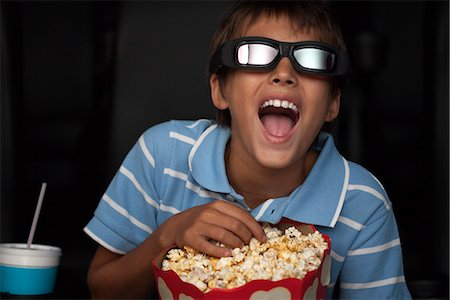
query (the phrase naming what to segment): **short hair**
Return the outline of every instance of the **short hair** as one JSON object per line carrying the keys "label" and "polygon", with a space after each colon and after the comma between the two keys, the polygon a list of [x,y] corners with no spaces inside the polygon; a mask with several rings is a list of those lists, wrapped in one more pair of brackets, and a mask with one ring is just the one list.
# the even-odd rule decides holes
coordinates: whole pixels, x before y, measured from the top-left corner
{"label": "short hair", "polygon": [[[277,17],[286,16],[290,19],[292,26],[298,28],[304,32],[313,34],[317,40],[334,45],[346,51],[345,43],[339,26],[327,5],[323,2],[319,0],[311,1],[250,1],[235,1],[228,7],[228,11],[219,22],[216,30],[210,42],[209,57],[211,58],[217,49],[224,43],[229,40],[241,37],[244,29],[250,24],[262,16]],[[216,120],[219,125],[231,126],[231,116],[229,110],[217,110]],[[221,68],[217,74],[220,84],[227,75],[227,68]],[[341,81],[332,80],[332,88],[335,93],[342,85]]]}

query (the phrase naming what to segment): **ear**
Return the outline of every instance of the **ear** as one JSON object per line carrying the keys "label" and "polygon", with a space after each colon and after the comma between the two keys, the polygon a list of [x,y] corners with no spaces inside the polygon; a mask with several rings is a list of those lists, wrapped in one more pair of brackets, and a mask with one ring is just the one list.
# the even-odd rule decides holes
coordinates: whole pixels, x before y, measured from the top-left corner
{"label": "ear", "polygon": [[325,121],[329,122],[333,121],[338,115],[339,114],[340,104],[341,91],[339,88],[334,94],[328,105],[328,110]]}
{"label": "ear", "polygon": [[220,110],[224,110],[228,108],[229,106],[227,101],[223,93],[222,89],[222,85],[221,85],[218,77],[216,74],[212,74],[210,78],[211,99],[215,107]]}

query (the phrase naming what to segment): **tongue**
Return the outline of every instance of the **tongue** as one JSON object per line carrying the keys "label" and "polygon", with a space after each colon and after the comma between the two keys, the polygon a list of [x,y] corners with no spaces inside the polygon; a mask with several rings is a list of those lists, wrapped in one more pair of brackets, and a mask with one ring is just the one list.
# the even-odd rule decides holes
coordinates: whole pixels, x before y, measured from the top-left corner
{"label": "tongue", "polygon": [[263,116],[262,115],[261,120],[266,129],[273,135],[281,137],[281,136],[285,136],[291,129],[294,125],[291,119],[287,116],[280,114],[267,114]]}

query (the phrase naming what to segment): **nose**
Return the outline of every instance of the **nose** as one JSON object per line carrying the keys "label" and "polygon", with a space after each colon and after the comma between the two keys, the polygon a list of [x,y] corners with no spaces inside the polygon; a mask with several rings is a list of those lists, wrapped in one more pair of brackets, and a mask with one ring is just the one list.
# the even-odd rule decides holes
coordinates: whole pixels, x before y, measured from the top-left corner
{"label": "nose", "polygon": [[273,84],[277,85],[296,86],[298,82],[297,76],[297,72],[290,61],[288,57],[283,57],[279,62],[276,67],[272,70],[270,78],[270,83]]}

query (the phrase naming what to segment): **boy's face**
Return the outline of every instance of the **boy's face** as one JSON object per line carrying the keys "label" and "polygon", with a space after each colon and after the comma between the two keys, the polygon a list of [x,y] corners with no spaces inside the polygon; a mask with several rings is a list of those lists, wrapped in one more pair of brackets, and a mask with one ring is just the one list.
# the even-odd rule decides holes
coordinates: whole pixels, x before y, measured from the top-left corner
{"label": "boy's face", "polygon": [[[340,93],[332,93],[331,84],[325,77],[310,75],[298,72],[292,65],[288,58],[284,57],[274,69],[265,71],[229,70],[224,81],[220,85],[216,75],[212,75],[210,80],[212,99],[215,106],[219,109],[229,109],[232,117],[231,121],[232,138],[229,146],[232,153],[248,164],[273,169],[283,169],[293,167],[302,167],[306,153],[325,121],[332,121],[338,115]],[[294,29],[288,17],[270,18],[264,16],[248,26],[241,36],[259,36],[286,42],[296,42],[310,40],[318,40],[314,36]],[[279,103],[269,100],[280,100],[283,107],[289,105],[294,108],[273,107]]]}

